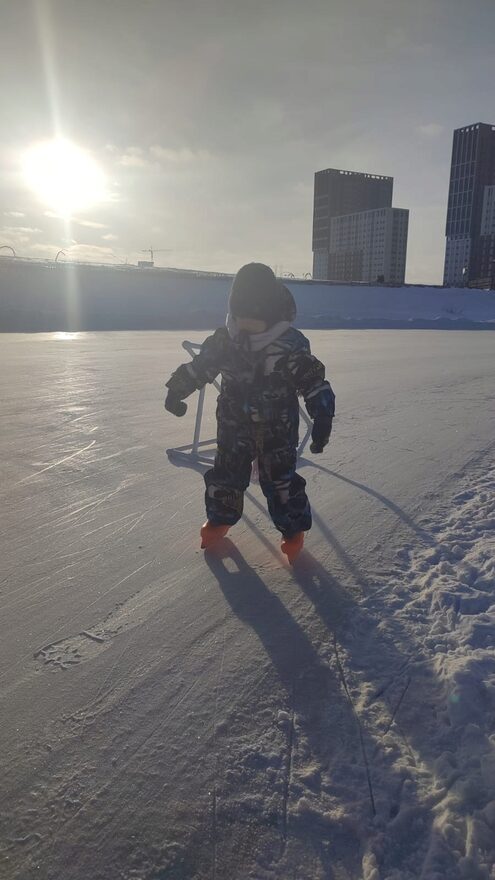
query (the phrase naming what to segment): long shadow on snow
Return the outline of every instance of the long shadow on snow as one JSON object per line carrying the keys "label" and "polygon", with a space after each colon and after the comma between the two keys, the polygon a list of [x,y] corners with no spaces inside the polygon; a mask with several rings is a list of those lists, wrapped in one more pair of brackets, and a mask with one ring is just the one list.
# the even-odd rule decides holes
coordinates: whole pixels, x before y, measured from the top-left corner
{"label": "long shadow on snow", "polygon": [[[393,614],[389,593],[379,589],[356,601],[348,594],[347,608],[342,607],[342,620],[337,627],[342,644],[346,646],[344,665],[352,677],[374,686],[360,702],[365,713],[379,705],[390,718],[369,754],[371,783],[378,779],[382,803],[378,811],[383,818],[389,817],[387,840],[383,858],[390,870],[397,869],[398,852],[400,870],[410,859],[415,864],[413,876],[448,875],[451,880],[461,880],[455,852],[446,844],[442,832],[434,828],[434,807],[449,790],[456,777],[447,762],[437,762],[441,755],[456,751],[458,733],[447,719],[445,689],[434,669],[430,652],[424,648]],[[294,567],[294,576],[330,630],[336,625],[328,598],[328,585],[337,582],[306,550]],[[423,778],[423,798],[418,798],[416,783],[404,797],[404,781],[407,775],[410,784],[415,772],[394,774],[395,786],[384,780],[383,764],[374,771],[373,765],[382,752],[382,741],[390,730],[402,743],[403,756],[408,755],[410,767],[418,770],[417,779]],[[301,462],[352,485],[386,505],[414,533],[424,546],[439,547],[436,537],[420,526],[394,502],[368,487],[303,458]],[[367,579],[332,532],[323,518],[313,510],[313,518],[325,539],[351,573],[356,584],[365,587]],[[425,791],[425,769],[436,791]],[[409,831],[418,821],[422,827],[420,837]],[[364,602],[373,599],[373,610],[365,608]],[[387,633],[382,623],[387,620],[391,625]],[[437,749],[431,748],[433,730]],[[400,579],[401,573],[398,568],[394,575]],[[414,617],[414,607],[407,614]],[[335,639],[335,653],[339,650]]]}
{"label": "long shadow on snow", "polygon": [[335,479],[343,482],[356,488],[360,491],[375,499],[388,508],[409,528],[421,539],[428,544],[436,544],[435,538],[426,530],[418,526],[410,515],[405,512],[398,504],[376,490],[366,485],[334,471],[314,461],[305,458],[301,458],[298,463],[300,467],[310,467],[330,476]]}
{"label": "long shadow on snow", "polygon": [[[414,710],[404,713],[409,683],[414,676],[414,665],[418,658],[418,648],[408,631],[396,623],[393,636],[382,631],[380,609],[369,610],[360,602],[306,550],[291,571],[294,579],[309,599],[324,626],[327,652],[337,660],[337,670],[330,670],[304,631],[229,542],[238,571],[234,574],[228,571],[220,558],[209,564],[234,612],[256,631],[289,695],[289,701],[300,720],[300,733],[309,745],[308,762],[313,757],[331,770],[331,777],[344,796],[349,789],[349,765],[340,770],[327,744],[335,742],[335,729],[354,730],[354,741],[341,744],[348,757],[354,743],[362,793],[361,804],[366,800],[389,825],[392,849],[396,830],[400,838],[401,861],[414,858],[421,873],[421,839],[410,834],[407,825],[420,809],[415,785],[411,778],[406,803],[401,807],[404,773],[397,772],[380,757],[382,737],[390,732],[393,721],[412,767],[422,760],[425,743],[423,723],[435,712],[437,685],[429,662],[422,660],[421,667],[430,696],[425,692],[421,719]],[[427,545],[436,544],[435,538],[421,527],[396,503],[369,487],[303,458],[299,464],[313,467],[364,492],[386,506]],[[356,585],[365,586],[369,580],[330,530],[323,518],[314,510],[314,519],[326,540],[344,564]],[[360,714],[380,699],[380,714],[390,720],[373,736],[368,733],[355,708],[353,694],[361,676],[367,687],[366,698],[360,697]],[[245,513],[244,518],[252,531],[274,556],[280,554]],[[421,833],[426,861],[432,821],[431,814],[424,818]],[[321,856],[330,836],[335,842],[335,827],[331,832],[319,830]],[[207,466],[192,460],[181,463],[203,474]],[[267,509],[248,491],[245,496],[267,517]],[[301,837],[308,834],[308,825],[303,822],[299,824]],[[382,599],[384,617],[388,612],[386,596]],[[296,826],[290,829],[291,836],[300,836]],[[357,680],[355,686],[345,675]],[[427,764],[432,762],[429,755],[424,757]],[[457,876],[452,864],[452,878]]]}
{"label": "long shadow on snow", "polygon": [[[423,541],[430,545],[436,545],[436,538],[425,529],[417,525],[413,518],[394,501],[366,484],[361,483],[309,459],[300,458],[298,462],[298,468],[309,467],[317,470],[353,487],[375,499],[385,506]],[[185,467],[203,474],[213,465],[213,460],[209,464],[185,457],[175,461],[171,457],[168,461],[176,467]],[[248,491],[246,495],[267,515],[266,509],[260,506]]]}
{"label": "long shadow on snow", "polygon": [[[334,672],[319,654],[303,628],[294,618],[277,595],[270,590],[230,540],[224,539],[211,551],[205,553],[205,558],[234,614],[256,633],[287,695],[286,705],[292,718],[287,733],[287,753],[285,757],[285,788],[279,813],[274,822],[281,836],[281,853],[289,841],[300,841],[305,849],[309,844],[325,869],[328,880],[338,880],[333,868],[337,861],[346,868],[348,877],[355,877],[360,869],[359,849],[349,828],[331,826],[325,816],[316,809],[292,811],[291,790],[294,756],[297,751],[298,761],[318,771],[311,776],[309,793],[318,796],[321,784],[320,775],[332,769],[337,773],[342,749],[352,748],[359,755],[359,738],[353,711]],[[267,824],[261,814],[257,817],[250,816],[247,833],[253,834],[253,818],[262,829]],[[363,785],[364,798],[368,798],[362,765],[357,771]],[[235,564],[235,571],[225,563],[229,560]],[[339,604],[339,597],[334,595],[335,606]]]}
{"label": "long shadow on snow", "polygon": [[[234,613],[256,632],[287,694],[288,705],[294,714],[293,741],[293,774],[287,784],[286,839],[310,844],[330,878],[344,875],[330,872],[344,868],[350,877],[357,876],[360,838],[364,840],[369,819],[375,811],[389,828],[393,868],[400,867],[396,862],[398,850],[400,864],[416,860],[417,870],[421,870],[422,854],[427,854],[432,818],[423,816],[420,835],[410,835],[410,821],[424,812],[419,803],[414,778],[410,777],[406,801],[401,805],[405,766],[396,771],[381,750],[381,736],[388,732],[407,680],[406,669],[414,657],[414,647],[405,641],[399,643],[379,630],[377,618],[357,603],[345,588],[306,550],[292,570],[293,577],[310,601],[323,627],[317,633],[312,626],[313,641],[282,602],[250,567],[232,542],[225,540],[206,559]],[[421,758],[421,744],[413,739],[417,721],[413,716],[413,729],[394,733],[413,768]],[[355,818],[356,824],[325,816],[323,803],[318,800],[322,794],[346,806]],[[383,728],[370,735],[361,714],[380,698]],[[317,767],[317,772],[310,779],[306,800],[309,807],[299,808],[303,770]],[[360,674],[374,690],[363,700],[359,690]],[[296,781],[297,793],[291,802],[291,785]],[[235,562],[235,572],[225,565],[227,558]],[[348,629],[352,630],[352,637],[349,650]],[[385,692],[394,690],[392,700]],[[415,753],[409,743],[409,735],[413,742]],[[370,668],[370,657],[377,662]]]}

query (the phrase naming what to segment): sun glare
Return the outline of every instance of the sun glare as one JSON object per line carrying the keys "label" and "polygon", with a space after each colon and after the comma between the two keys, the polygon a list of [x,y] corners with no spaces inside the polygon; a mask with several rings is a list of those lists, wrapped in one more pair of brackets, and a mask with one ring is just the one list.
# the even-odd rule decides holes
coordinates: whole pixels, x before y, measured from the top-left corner
{"label": "sun glare", "polygon": [[90,208],[107,197],[105,175],[89,153],[69,141],[62,138],[33,145],[23,157],[23,171],[26,182],[45,206],[68,218],[75,213]]}

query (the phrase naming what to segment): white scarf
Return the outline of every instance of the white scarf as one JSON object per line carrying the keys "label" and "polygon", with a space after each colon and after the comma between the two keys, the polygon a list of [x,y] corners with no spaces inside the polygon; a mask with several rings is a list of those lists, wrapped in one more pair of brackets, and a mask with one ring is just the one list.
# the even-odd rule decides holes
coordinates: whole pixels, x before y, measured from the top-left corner
{"label": "white scarf", "polygon": [[[261,333],[248,334],[250,345],[250,351],[257,352],[265,348],[289,329],[292,324],[288,321],[280,321]],[[229,312],[226,321],[226,325],[231,339],[235,341],[239,333],[236,319]]]}

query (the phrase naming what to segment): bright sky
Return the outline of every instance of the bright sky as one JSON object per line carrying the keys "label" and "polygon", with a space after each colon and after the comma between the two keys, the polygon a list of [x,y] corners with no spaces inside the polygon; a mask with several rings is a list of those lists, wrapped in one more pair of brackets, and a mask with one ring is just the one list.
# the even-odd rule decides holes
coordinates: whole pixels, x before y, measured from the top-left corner
{"label": "bright sky", "polygon": [[[495,2],[487,0],[261,0],[3,0],[0,35],[0,157],[0,245],[13,245],[18,255],[54,258],[61,248],[67,256],[109,262],[147,258],[138,251],[154,245],[156,264],[234,272],[245,261],[262,260],[280,271],[301,274],[311,270],[313,173],[328,166],[395,176],[394,205],[411,209],[407,277],[408,282],[442,283],[444,234],[452,129],[478,121],[495,123],[494,60]],[[60,139],[54,151],[45,145],[54,138]]]}

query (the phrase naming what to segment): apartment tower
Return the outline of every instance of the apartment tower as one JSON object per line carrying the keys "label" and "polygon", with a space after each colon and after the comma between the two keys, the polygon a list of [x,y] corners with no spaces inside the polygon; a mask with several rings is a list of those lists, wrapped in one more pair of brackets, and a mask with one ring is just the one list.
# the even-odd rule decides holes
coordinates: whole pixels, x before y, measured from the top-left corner
{"label": "apartment tower", "polygon": [[393,177],[334,169],[327,169],[315,173],[313,229],[313,279],[347,282],[381,282],[399,284],[404,283],[408,225],[408,210],[392,208]]}
{"label": "apartment tower", "polygon": [[495,125],[478,123],[454,130],[446,227],[446,246],[444,270],[444,285],[456,287],[473,286],[494,287],[495,275]]}

